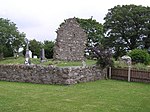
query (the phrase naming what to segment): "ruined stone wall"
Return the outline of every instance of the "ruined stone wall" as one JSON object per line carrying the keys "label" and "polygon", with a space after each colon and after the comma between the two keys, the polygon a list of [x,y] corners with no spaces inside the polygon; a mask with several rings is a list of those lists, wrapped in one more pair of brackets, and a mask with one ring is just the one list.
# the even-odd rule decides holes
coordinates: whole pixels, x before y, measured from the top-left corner
{"label": "ruined stone wall", "polygon": [[104,79],[104,78],[106,74],[106,69],[102,70],[94,66],[90,67],[68,67],[64,68],[49,66],[29,65],[31,66],[25,65],[0,65],[0,80],[7,81],[24,82],[36,83],[45,84],[64,84],[62,85],[69,84],[75,84],[81,82],[95,81],[96,80]]}
{"label": "ruined stone wall", "polygon": [[65,21],[60,27],[57,31],[57,37],[54,49],[54,53],[53,58],[58,60],[73,61],[79,61],[84,60],[85,57],[84,57],[87,40],[87,36],[83,29],[81,28],[79,24],[76,20],[75,18],[71,18],[66,20]]}

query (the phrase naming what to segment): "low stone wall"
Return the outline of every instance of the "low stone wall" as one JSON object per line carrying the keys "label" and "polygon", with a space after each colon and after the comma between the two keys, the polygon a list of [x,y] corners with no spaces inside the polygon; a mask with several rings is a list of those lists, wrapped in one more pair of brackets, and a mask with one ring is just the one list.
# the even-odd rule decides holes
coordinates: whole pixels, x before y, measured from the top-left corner
{"label": "low stone wall", "polygon": [[7,81],[23,82],[27,82],[45,84],[74,84],[82,82],[95,81],[95,80],[104,79],[107,71],[104,69],[102,70],[95,66],[89,67],[63,67],[65,68],[49,66],[31,65],[30,66],[26,65],[0,65],[0,80]]}

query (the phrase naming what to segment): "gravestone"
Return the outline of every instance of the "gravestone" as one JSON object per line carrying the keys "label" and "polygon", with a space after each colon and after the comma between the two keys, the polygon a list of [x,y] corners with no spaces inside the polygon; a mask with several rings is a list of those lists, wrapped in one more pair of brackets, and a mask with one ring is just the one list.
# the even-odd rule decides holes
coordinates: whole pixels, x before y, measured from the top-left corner
{"label": "gravestone", "polygon": [[32,53],[30,49],[29,52],[29,57],[32,58]]}
{"label": "gravestone", "polygon": [[40,54],[40,61],[42,62],[46,61],[45,58],[45,53],[44,49],[41,49]]}
{"label": "gravestone", "polygon": [[65,22],[61,24],[59,29],[56,31],[57,35],[56,43],[55,44],[54,49],[54,53],[53,58],[56,60],[73,61],[78,61],[85,60],[84,54],[85,56],[85,51],[87,40],[87,36],[85,32],[80,26],[81,25],[77,22],[76,18],[71,18],[66,20],[65,21]]}
{"label": "gravestone", "polygon": [[122,61],[129,66],[133,63],[131,62],[132,60],[130,59],[132,58],[126,55],[125,55],[121,57],[121,61]]}
{"label": "gravestone", "polygon": [[32,57],[35,59],[37,59],[37,56],[35,55]]}

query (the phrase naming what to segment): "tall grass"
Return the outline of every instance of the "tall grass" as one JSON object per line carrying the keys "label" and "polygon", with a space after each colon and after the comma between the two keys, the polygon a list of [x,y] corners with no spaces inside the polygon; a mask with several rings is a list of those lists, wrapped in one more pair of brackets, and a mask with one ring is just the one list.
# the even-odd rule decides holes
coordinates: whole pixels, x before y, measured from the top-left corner
{"label": "tall grass", "polygon": [[[142,70],[150,71],[150,66],[146,65],[142,63],[138,63],[136,64],[132,64],[131,66],[133,69]],[[115,61],[114,63],[114,67],[117,68],[127,68],[129,66],[125,63],[120,61]]]}

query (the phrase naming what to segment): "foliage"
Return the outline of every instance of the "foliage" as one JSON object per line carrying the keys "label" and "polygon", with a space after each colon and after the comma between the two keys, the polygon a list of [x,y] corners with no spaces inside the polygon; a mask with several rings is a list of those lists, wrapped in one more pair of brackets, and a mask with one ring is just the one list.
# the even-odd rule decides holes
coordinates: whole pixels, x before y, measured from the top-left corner
{"label": "foliage", "polygon": [[47,41],[44,41],[43,47],[45,51],[45,56],[48,60],[49,59],[53,58],[53,53],[54,43],[55,42],[51,41],[45,40]]}
{"label": "foliage", "polygon": [[117,68],[127,68],[129,66],[125,63],[120,61],[114,61],[114,67]]}
{"label": "foliage", "polygon": [[143,38],[144,48],[149,50],[149,54],[150,52],[150,7],[147,7],[147,13],[146,11],[147,17],[146,19],[149,21],[145,23],[146,27],[146,31],[145,29],[144,34],[147,35]]}
{"label": "foliage", "polygon": [[145,70],[150,71],[150,68],[144,64],[140,63],[135,64],[132,68],[134,68],[138,70]]}
{"label": "foliage", "polygon": [[29,49],[30,51],[31,49],[32,55],[37,55],[35,56],[40,57],[40,51],[43,45],[41,42],[34,39],[32,40],[30,40],[29,43]]}
{"label": "foliage", "polygon": [[92,54],[90,48],[93,47],[102,42],[103,36],[103,25],[95,20],[96,19],[89,18],[91,19],[83,19],[77,18],[77,20],[78,22],[85,31],[88,37],[87,46],[87,52],[91,55]]}
{"label": "foliage", "polygon": [[16,28],[16,24],[7,19],[0,18],[0,58],[3,58],[3,56],[12,56],[11,53],[11,52],[16,53],[18,53],[19,47],[21,47],[23,44],[25,35],[26,34],[22,33],[19,32],[17,26]]}
{"label": "foliage", "polygon": [[133,63],[138,63],[149,64],[150,60],[150,57],[147,51],[145,50],[139,49],[135,49],[131,51],[131,53],[130,51],[128,55],[131,57]]}
{"label": "foliage", "polygon": [[[146,65],[141,63],[139,63],[131,65],[131,67],[132,69],[141,70],[149,71],[150,69],[150,67]],[[122,62],[118,61],[114,61],[114,67],[117,68],[128,68],[128,65]]]}
{"label": "foliage", "polygon": [[98,65],[103,68],[110,66],[113,66],[113,60],[111,59],[111,55],[112,56],[110,51],[109,50],[104,48],[103,46],[99,45],[95,46],[97,47],[92,47],[91,50],[97,59],[97,65]]}
{"label": "foliage", "polygon": [[149,112],[150,108],[150,102],[149,98],[150,94],[150,85],[148,84],[134,83],[130,83],[122,81],[108,80],[103,80],[99,81],[86,83],[82,83],[71,86],[46,85],[38,84],[25,83],[9,82],[0,81],[0,106],[1,112],[50,112],[48,111],[55,112]]}
{"label": "foliage", "polygon": [[10,45],[10,44],[7,43],[7,44],[3,46],[3,49],[4,57],[12,57],[13,55],[13,49]]}
{"label": "foliage", "polygon": [[141,47],[144,48],[148,49],[150,42],[149,37],[150,39],[150,7],[139,6],[133,5],[121,5],[123,6],[118,5],[113,8],[109,9],[109,11],[104,19],[105,20],[104,27],[104,32],[106,36],[105,39],[105,45],[111,48],[115,53],[114,57],[117,58],[120,56],[124,55],[129,50],[130,50]]}

